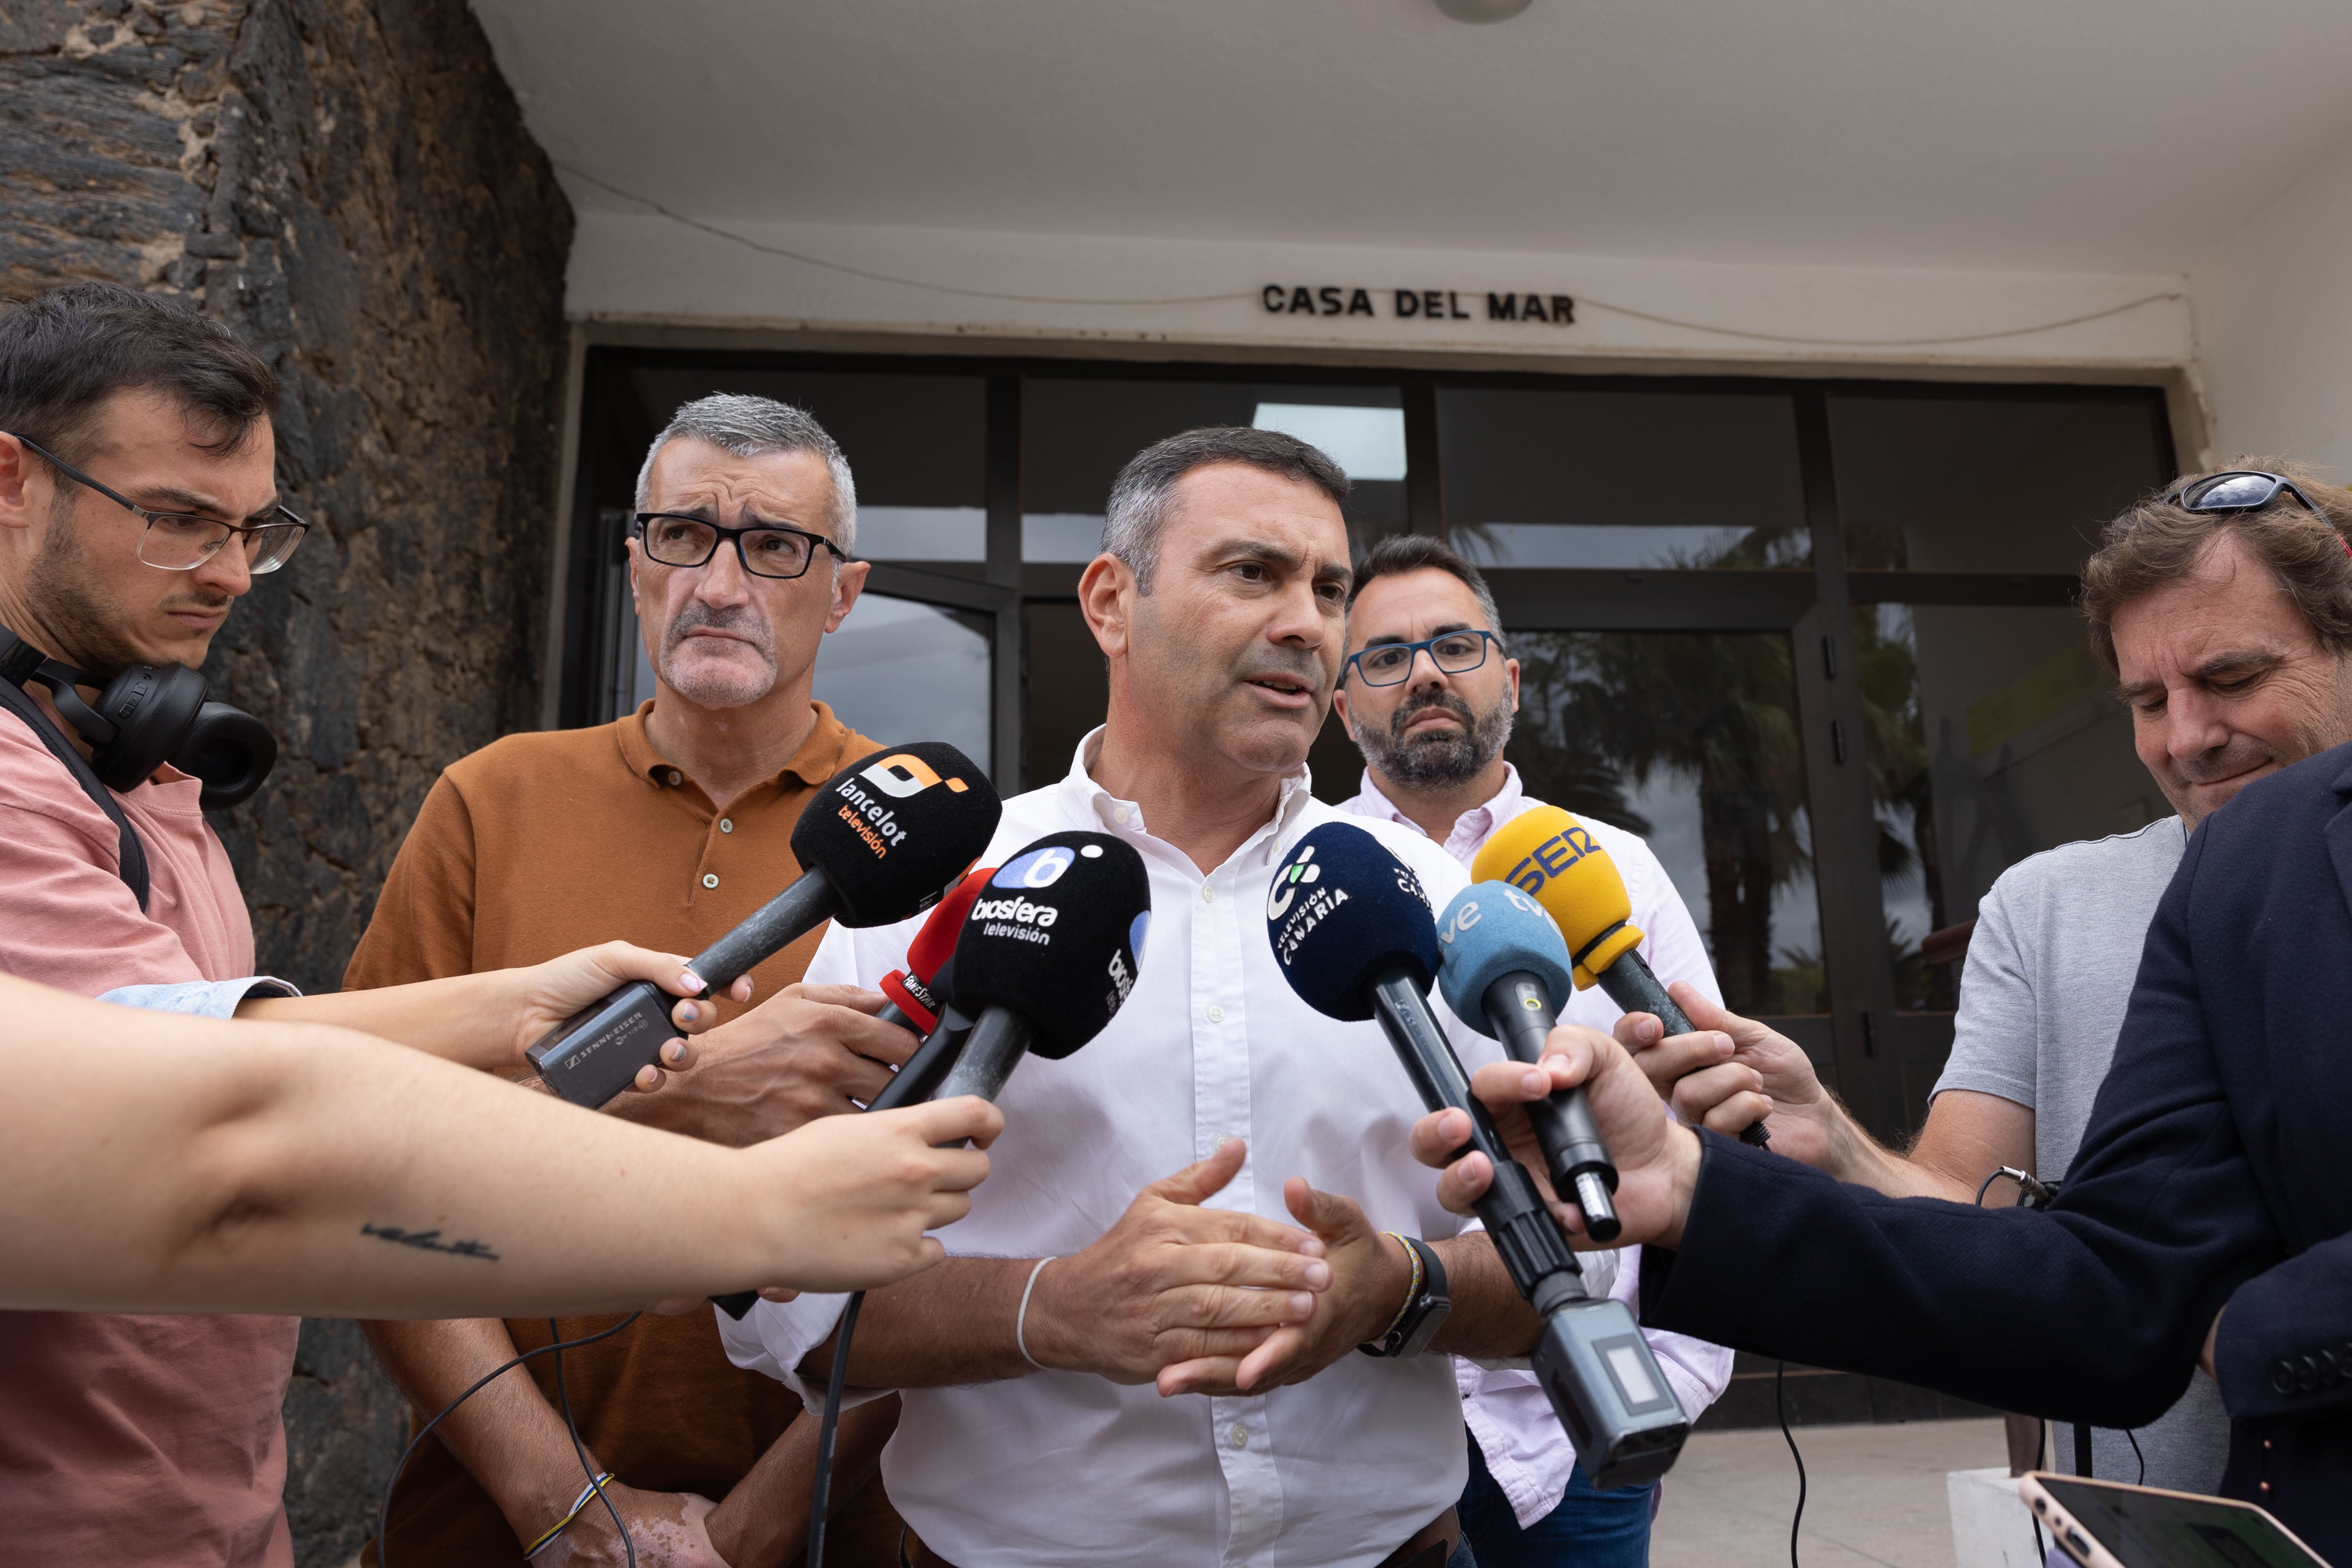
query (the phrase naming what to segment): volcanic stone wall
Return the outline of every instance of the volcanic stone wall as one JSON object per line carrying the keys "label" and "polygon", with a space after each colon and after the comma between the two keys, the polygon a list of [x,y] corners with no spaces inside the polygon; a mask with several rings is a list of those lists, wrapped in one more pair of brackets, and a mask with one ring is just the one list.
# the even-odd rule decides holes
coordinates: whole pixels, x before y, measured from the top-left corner
{"label": "volcanic stone wall", "polygon": [[[536,719],[558,455],[563,280],[572,216],[463,0],[0,0],[0,296],[21,297],[69,279],[100,279],[191,297],[273,364],[284,389],[278,472],[286,500],[314,525],[294,562],[257,586],[231,616],[205,670],[226,697],[270,722],[284,748],[277,774],[256,801],[216,819],[253,910],[261,968],[310,987],[334,987],[407,824],[443,764]],[[334,1568],[357,1546],[403,1424],[400,1406],[348,1323],[309,1322],[288,1411],[295,1449],[289,1497],[301,1562]]]}

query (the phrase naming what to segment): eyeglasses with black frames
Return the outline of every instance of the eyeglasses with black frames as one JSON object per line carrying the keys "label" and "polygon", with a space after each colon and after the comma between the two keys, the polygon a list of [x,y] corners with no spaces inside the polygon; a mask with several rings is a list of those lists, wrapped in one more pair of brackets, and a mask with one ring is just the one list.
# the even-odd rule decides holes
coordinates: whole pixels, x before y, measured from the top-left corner
{"label": "eyeglasses with black frames", "polygon": [[1343,684],[1349,668],[1352,667],[1369,687],[1384,687],[1401,684],[1408,679],[1417,653],[1426,650],[1436,668],[1444,674],[1464,674],[1483,665],[1489,642],[1500,649],[1501,639],[1485,629],[1457,629],[1418,641],[1372,644],[1350,656],[1341,672]]}
{"label": "eyeglasses with black frames", "polygon": [[282,566],[300,543],[310,525],[282,504],[273,508],[274,521],[261,524],[237,524],[201,516],[157,511],[141,506],[27,438],[12,433],[13,437],[68,479],[112,501],[143,520],[144,526],[137,554],[142,563],[164,571],[191,571],[211,560],[232,541],[236,542],[247,573],[257,576]]}
{"label": "eyeglasses with black frames", "polygon": [[843,563],[850,558],[832,541],[820,534],[783,525],[765,524],[746,528],[727,528],[688,514],[646,511],[635,513],[632,531],[650,561],[673,567],[692,568],[708,564],[722,543],[732,541],[745,572],[771,579],[792,580],[806,574],[820,545]]}
{"label": "eyeglasses with black frames", "polygon": [[2174,504],[2192,512],[2252,511],[2266,507],[2284,491],[2324,521],[2331,521],[2326,514],[2292,480],[2284,476],[2262,470],[2232,470],[2204,477],[2185,487],[2172,498]]}

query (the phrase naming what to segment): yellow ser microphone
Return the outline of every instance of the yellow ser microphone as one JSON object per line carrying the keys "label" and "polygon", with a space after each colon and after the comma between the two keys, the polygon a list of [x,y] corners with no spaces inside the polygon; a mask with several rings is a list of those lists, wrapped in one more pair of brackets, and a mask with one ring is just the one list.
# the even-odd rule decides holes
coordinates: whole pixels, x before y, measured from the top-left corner
{"label": "yellow ser microphone", "polygon": [[[1633,922],[1630,897],[1621,872],[1584,825],[1565,810],[1546,805],[1522,813],[1492,836],[1474,860],[1474,881],[1500,880],[1519,888],[1541,907],[1561,931],[1573,960],[1572,980],[1580,991],[1597,984],[1625,1012],[1648,1012],[1659,1017],[1668,1037],[1695,1032],[1691,1021],[1669,995],[1638,950],[1645,933]],[[1760,1120],[1740,1132],[1741,1141],[1759,1148],[1769,1144],[1766,1127]]]}

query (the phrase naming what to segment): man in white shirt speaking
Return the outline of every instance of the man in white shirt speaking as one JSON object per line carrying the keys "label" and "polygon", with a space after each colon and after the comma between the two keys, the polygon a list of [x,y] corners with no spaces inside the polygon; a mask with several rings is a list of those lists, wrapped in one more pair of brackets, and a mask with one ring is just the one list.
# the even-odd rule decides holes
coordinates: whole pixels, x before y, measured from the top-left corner
{"label": "man in white shirt speaking", "polygon": [[[1466,868],[1504,823],[1542,803],[1524,794],[1517,769],[1502,756],[1518,703],[1518,662],[1508,656],[1494,601],[1475,566],[1438,539],[1405,534],[1379,541],[1357,567],[1349,604],[1348,652],[1334,702],[1367,763],[1360,791],[1340,809],[1424,835]],[[1591,1485],[1533,1373],[1456,1361],[1455,1370],[1470,1435],[1471,1479],[1460,1508],[1480,1568],[1528,1568],[1573,1563],[1580,1568],[1643,1568],[1656,1484],[1600,1491]],[[1684,981],[1721,1000],[1699,932],[1664,870],[1641,837],[1588,816],[1580,818],[1625,878],[1644,958],[1664,982]],[[1728,1385],[1733,1357],[1727,1348],[1651,1330],[1646,1336],[1686,1415],[1695,1420]],[[1622,1011],[1596,987],[1562,1005],[1561,1020],[1608,1031]],[[1627,1248],[1612,1293],[1638,1309],[1638,1248]]]}
{"label": "man in white shirt speaking", "polygon": [[[1109,711],[1060,782],[1007,801],[989,864],[1047,832],[1083,828],[1125,838],[1148,866],[1152,910],[1136,990],[1100,1036],[1067,1059],[1024,1061],[999,1098],[1008,1124],[971,1215],[940,1235],[950,1256],[920,1286],[873,1292],[854,1333],[851,1385],[904,1391],[901,1424],[882,1464],[888,1493],[909,1525],[906,1561],[968,1568],[1096,1568],[1112,1561],[1204,1568],[1440,1568],[1461,1548],[1454,1508],[1467,1473],[1449,1352],[1496,1359],[1526,1353],[1538,1330],[1488,1242],[1444,1210],[1405,1141],[1423,1107],[1376,1023],[1339,1023],[1307,1008],[1278,970],[1265,928],[1272,877],[1298,837],[1340,815],[1310,796],[1304,759],[1329,706],[1343,655],[1349,573],[1344,475],[1317,449],[1276,432],[1226,427],[1171,437],[1131,460],[1111,491],[1102,553],[1083,573],[1079,604],[1109,665]],[[842,1299],[804,1297],[721,1323],[731,1355],[821,1399]],[[890,929],[831,931],[808,972],[813,981],[876,983],[902,962],[916,922]],[[1459,864],[1415,831],[1365,823],[1441,905],[1468,879]],[[1499,1047],[1463,1027],[1436,1004],[1467,1067],[1501,1061]],[[1362,1346],[1426,1348],[1418,1357],[1358,1353]]]}

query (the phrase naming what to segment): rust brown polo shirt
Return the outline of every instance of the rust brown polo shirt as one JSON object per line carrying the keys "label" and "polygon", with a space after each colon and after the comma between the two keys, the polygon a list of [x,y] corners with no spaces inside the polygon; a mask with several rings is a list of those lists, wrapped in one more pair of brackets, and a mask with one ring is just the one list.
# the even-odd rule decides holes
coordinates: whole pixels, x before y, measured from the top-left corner
{"label": "rust brown polo shirt", "polygon": [[[802,809],[827,778],[878,744],[845,728],[821,701],[811,735],[783,772],[720,808],[652,748],[644,728],[650,701],[631,716],[600,728],[511,735],[450,765],[431,790],[396,859],[345,977],[346,989],[362,989],[535,963],[614,938],[690,956],[732,928],[801,874],[788,840]],[[709,1311],[670,1318],[646,1316],[614,1339],[563,1355],[566,1388],[583,1438],[604,1464],[631,1487],[723,1498],[799,1412],[799,1402],[776,1381],[730,1364]],[[400,1483],[392,1521],[394,1561],[510,1568],[520,1550],[499,1509],[439,1443],[420,1447]],[[800,980],[824,931],[820,928],[753,970],[755,1003]],[[508,1321],[520,1350],[550,1342],[545,1320]],[[599,1331],[618,1317],[562,1319],[567,1339]],[[525,1363],[551,1401],[556,1397],[551,1357]]]}

